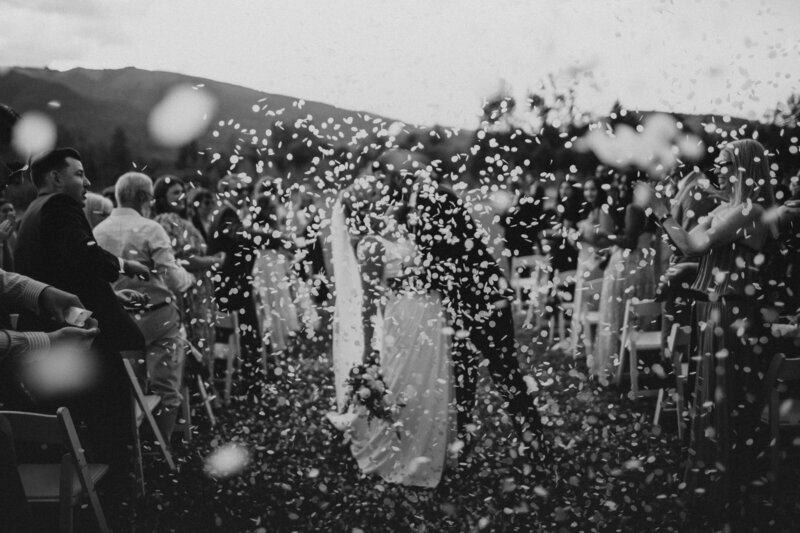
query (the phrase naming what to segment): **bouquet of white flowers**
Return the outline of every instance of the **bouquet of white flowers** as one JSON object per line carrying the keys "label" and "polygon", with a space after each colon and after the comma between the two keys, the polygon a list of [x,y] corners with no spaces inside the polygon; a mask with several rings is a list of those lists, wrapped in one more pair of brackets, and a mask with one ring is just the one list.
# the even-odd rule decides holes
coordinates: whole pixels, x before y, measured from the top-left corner
{"label": "bouquet of white flowers", "polygon": [[[346,388],[348,399],[348,404],[364,410],[369,420],[375,418],[386,421],[389,425],[394,425],[397,409],[403,406],[399,403],[393,403],[377,362],[370,362],[353,367],[346,382]],[[396,432],[400,438],[399,428],[395,427]],[[377,361],[377,357],[371,360]]]}

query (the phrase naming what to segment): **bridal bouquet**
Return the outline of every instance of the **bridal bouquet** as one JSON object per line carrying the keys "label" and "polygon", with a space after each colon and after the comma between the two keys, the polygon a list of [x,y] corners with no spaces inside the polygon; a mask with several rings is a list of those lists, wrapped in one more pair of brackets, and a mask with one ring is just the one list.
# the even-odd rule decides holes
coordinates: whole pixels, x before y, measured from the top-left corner
{"label": "bridal bouquet", "polygon": [[[368,420],[375,418],[386,421],[390,426],[394,424],[396,411],[403,404],[391,402],[389,391],[380,372],[380,367],[376,362],[370,362],[353,367],[346,382],[346,390],[349,404],[357,408],[361,408],[366,412]],[[399,428],[395,428],[399,438],[400,434]],[[372,361],[378,361],[374,357]]]}

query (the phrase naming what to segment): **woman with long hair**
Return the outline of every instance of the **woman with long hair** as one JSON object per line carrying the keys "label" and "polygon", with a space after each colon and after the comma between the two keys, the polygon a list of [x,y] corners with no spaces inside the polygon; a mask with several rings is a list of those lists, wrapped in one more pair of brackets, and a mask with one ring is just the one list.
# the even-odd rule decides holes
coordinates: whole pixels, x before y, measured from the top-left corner
{"label": "woman with long hair", "polygon": [[182,299],[181,309],[188,339],[203,355],[207,366],[211,362],[214,337],[214,325],[216,321],[213,284],[211,278],[212,268],[222,263],[225,254],[207,255],[206,241],[188,217],[186,196],[184,183],[175,176],[166,175],[158,178],[154,185],[154,200],[153,209],[154,219],[161,224],[170,238],[176,258],[186,270],[194,274],[197,281],[185,294],[175,296]]}
{"label": "woman with long hair", "polygon": [[759,277],[765,259],[761,252],[773,232],[772,225],[765,218],[765,212],[773,206],[767,151],[755,140],[738,140],[725,145],[715,162],[719,191],[725,201],[689,232],[673,219],[667,200],[650,191],[650,206],[675,245],[687,256],[701,256],[697,276],[692,287],[700,296],[696,306],[696,328],[698,364],[692,424],[687,486],[701,502],[709,504],[715,519],[730,518],[743,507],[736,504],[743,489],[749,484],[757,452],[755,440],[759,419],[761,385],[759,377],[769,362],[762,343],[768,337],[759,311],[758,296],[763,285]]}
{"label": "woman with long hair", "polygon": [[[256,257],[253,267],[253,283],[261,332],[264,346],[270,346],[273,355],[283,352],[287,349],[291,338],[300,330],[299,316],[294,293],[297,288],[298,281],[291,267],[293,253],[283,248],[271,249],[259,248],[256,253]],[[264,234],[285,235],[287,212],[280,200],[281,192],[277,184],[269,178],[262,178],[255,187],[252,211],[252,224],[255,231]]]}
{"label": "woman with long hair", "polygon": [[611,369],[612,357],[620,350],[620,339],[626,302],[632,298],[645,299],[652,298],[655,293],[654,249],[652,248],[655,234],[655,226],[647,217],[644,209],[632,201],[633,186],[639,178],[635,176],[626,178],[620,191],[618,207],[624,210],[624,224],[615,235],[600,236],[598,241],[612,246],[612,253],[607,266],[604,271],[600,298],[597,343],[597,348],[589,358],[588,365],[590,370],[603,384],[607,384],[607,376]]}
{"label": "woman with long hair", "polygon": [[194,187],[189,190],[187,194],[187,213],[188,217],[202,236],[205,241],[208,242],[208,233],[216,204],[214,195],[211,191],[203,187]]}
{"label": "woman with long hair", "polygon": [[609,214],[606,194],[597,178],[591,177],[583,182],[583,219],[577,224],[577,231],[573,232],[573,239],[578,250],[578,258],[571,337],[571,347],[575,356],[586,355],[585,351],[591,342],[585,321],[586,312],[597,304],[595,298],[601,286],[603,274],[603,257],[600,251],[602,239],[614,232],[614,222]]}

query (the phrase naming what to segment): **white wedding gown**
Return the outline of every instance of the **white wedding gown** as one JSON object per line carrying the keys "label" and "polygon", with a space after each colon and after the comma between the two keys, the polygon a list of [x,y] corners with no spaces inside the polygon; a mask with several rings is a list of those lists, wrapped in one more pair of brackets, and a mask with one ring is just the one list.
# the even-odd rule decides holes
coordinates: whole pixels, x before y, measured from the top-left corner
{"label": "white wedding gown", "polygon": [[[392,400],[406,404],[398,412],[394,427],[386,421],[359,416],[350,423],[351,449],[361,471],[378,474],[387,482],[431,488],[438,485],[446,463],[448,440],[453,433],[455,420],[453,378],[450,356],[450,344],[441,297],[436,293],[414,291],[409,284],[397,282],[412,265],[417,256],[410,240],[395,242],[381,239],[384,249],[384,280],[387,287],[392,286],[383,315],[380,340],[381,370]],[[369,245],[363,240],[359,247]]]}

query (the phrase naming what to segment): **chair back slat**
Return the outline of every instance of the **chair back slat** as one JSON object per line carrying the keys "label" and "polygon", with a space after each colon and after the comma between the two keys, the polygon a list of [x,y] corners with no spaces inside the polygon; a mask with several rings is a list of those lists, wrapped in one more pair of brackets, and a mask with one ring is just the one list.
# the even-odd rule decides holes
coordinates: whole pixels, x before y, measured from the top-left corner
{"label": "chair back slat", "polygon": [[800,380],[800,358],[784,358],[783,363],[780,368],[778,375],[778,379],[782,381],[796,381]]}
{"label": "chair back slat", "polygon": [[547,257],[542,255],[529,255],[527,256],[522,256],[512,257],[511,265],[512,269],[512,276],[516,273],[518,276],[518,269],[525,267],[531,267],[546,268],[549,264]]}
{"label": "chair back slat", "polygon": [[75,462],[75,466],[88,475],[87,468],[87,462],[85,458],[85,454],[69,411],[66,407],[58,408],[57,414],[64,436],[64,441],[68,446]]}
{"label": "chair back slat", "polygon": [[0,411],[0,415],[3,415],[9,422],[13,431],[15,441],[23,442],[47,444],[64,444],[64,440],[58,419],[56,415],[50,415],[35,413],[12,411]]}
{"label": "chair back slat", "polygon": [[631,300],[631,311],[639,317],[651,317],[660,315],[662,312],[662,306],[661,302],[650,300]]}
{"label": "chair back slat", "polygon": [[687,347],[690,343],[690,332],[685,328],[676,323],[673,325],[667,340],[667,348],[669,352],[673,352],[678,349]]}
{"label": "chair back slat", "polygon": [[553,280],[555,284],[564,284],[575,283],[577,280],[577,270],[573,270],[561,271],[556,270],[554,273]]}

